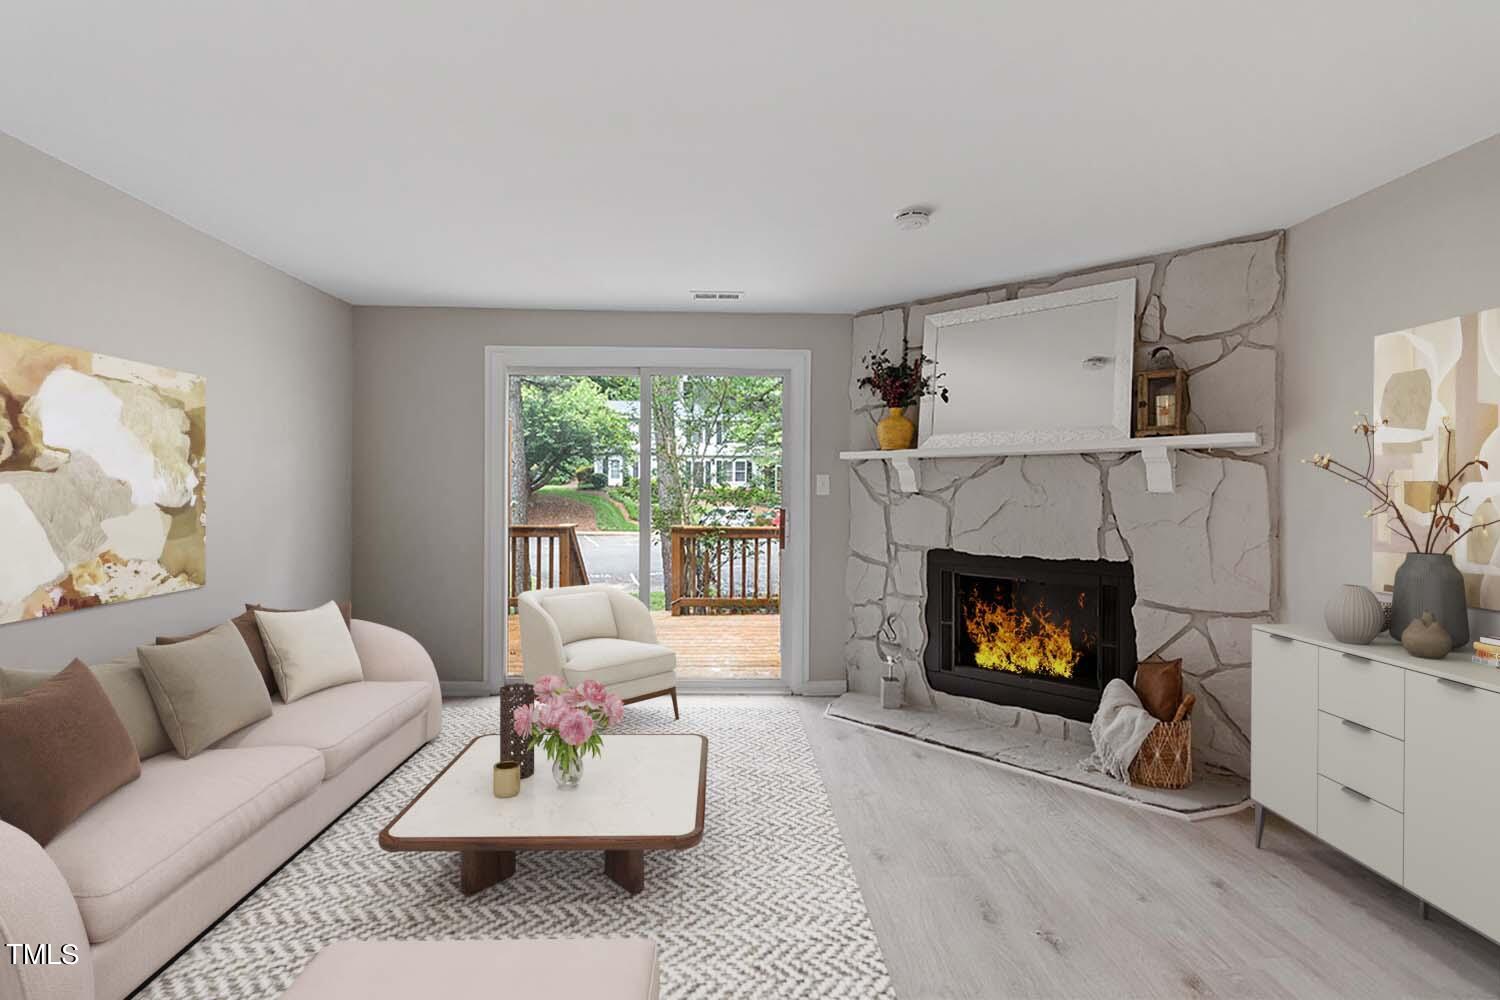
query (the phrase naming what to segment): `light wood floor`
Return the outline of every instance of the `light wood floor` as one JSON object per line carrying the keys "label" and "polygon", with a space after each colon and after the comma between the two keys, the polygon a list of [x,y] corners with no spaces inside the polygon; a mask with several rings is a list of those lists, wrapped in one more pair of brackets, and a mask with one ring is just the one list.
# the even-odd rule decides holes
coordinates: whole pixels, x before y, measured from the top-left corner
{"label": "light wood floor", "polygon": [[[781,677],[780,616],[775,614],[703,615],[671,615],[664,611],[652,611],[659,642],[678,654],[677,674],[680,680],[744,679],[775,679]],[[523,671],[518,617],[513,615],[508,617],[509,635],[508,673],[519,677]]]}
{"label": "light wood floor", "polygon": [[1412,896],[1275,818],[1268,823],[1264,851],[1254,849],[1250,813],[1192,824],[1038,781],[946,752],[823,718],[824,700],[798,699],[818,763],[900,999],[1023,997],[1464,997],[1500,995],[1500,948],[1442,915],[1422,923]]}

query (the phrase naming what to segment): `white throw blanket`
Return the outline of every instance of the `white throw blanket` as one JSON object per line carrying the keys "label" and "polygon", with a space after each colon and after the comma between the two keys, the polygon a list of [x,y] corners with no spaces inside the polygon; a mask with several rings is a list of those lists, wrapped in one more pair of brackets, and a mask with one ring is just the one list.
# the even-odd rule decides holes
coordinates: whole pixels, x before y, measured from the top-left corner
{"label": "white throw blanket", "polygon": [[1143,743],[1157,724],[1157,719],[1144,709],[1138,696],[1127,682],[1118,678],[1110,681],[1104,690],[1099,707],[1090,726],[1094,749],[1093,754],[1083,762],[1083,766],[1128,783],[1129,768]]}

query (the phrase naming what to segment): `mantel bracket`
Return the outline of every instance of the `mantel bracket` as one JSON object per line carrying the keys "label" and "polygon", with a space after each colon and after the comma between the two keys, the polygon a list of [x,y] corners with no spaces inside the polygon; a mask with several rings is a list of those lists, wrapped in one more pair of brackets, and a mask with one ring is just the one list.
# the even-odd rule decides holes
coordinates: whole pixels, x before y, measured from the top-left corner
{"label": "mantel bracket", "polygon": [[1176,451],[1162,446],[1147,446],[1141,449],[1141,455],[1145,466],[1147,490],[1152,493],[1175,493],[1174,475]]}
{"label": "mantel bracket", "polygon": [[890,459],[889,466],[895,478],[895,484],[899,492],[910,494],[919,492],[921,479],[920,470],[920,459],[905,457],[898,457]]}

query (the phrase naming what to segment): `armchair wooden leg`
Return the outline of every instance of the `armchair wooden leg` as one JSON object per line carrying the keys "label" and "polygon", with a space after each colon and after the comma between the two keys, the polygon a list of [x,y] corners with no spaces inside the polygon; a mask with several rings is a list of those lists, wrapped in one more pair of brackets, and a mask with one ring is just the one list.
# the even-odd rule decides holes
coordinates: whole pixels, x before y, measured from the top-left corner
{"label": "armchair wooden leg", "polygon": [[674,713],[674,719],[680,719],[680,715],[678,703],[677,691],[675,687],[670,690],[670,694]]}

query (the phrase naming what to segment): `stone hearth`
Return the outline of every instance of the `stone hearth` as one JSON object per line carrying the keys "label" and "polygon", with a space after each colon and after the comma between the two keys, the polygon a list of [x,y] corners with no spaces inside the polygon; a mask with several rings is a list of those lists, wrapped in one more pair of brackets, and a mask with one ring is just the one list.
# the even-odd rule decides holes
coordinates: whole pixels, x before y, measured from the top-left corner
{"label": "stone hearth", "polygon": [[1194,716],[1195,753],[1200,762],[1248,775],[1251,624],[1269,620],[1276,605],[1274,477],[1278,439],[1278,347],[1282,290],[1282,236],[1275,234],[1044,281],[1007,285],[947,299],[882,310],[855,318],[851,448],[870,448],[879,403],[855,385],[864,353],[886,347],[899,352],[903,331],[912,347],[921,343],[923,320],[930,313],[1134,276],[1138,280],[1137,333],[1140,353],[1165,343],[1189,372],[1194,432],[1259,430],[1265,446],[1255,455],[1182,452],[1176,458],[1176,493],[1149,494],[1140,455],[1054,455],[926,462],[919,494],[896,492],[886,464],[878,461],[856,463],[852,468],[850,554],[845,583],[852,616],[846,654],[850,690],[876,694],[881,670],[873,639],[886,614],[903,622],[905,697],[910,705],[971,713],[1000,725],[1032,727],[1046,737],[1088,739],[1085,724],[932,691],[924,679],[926,552],[939,547],[983,555],[1131,561],[1135,576],[1136,653],[1183,659],[1188,689],[1199,697]]}

